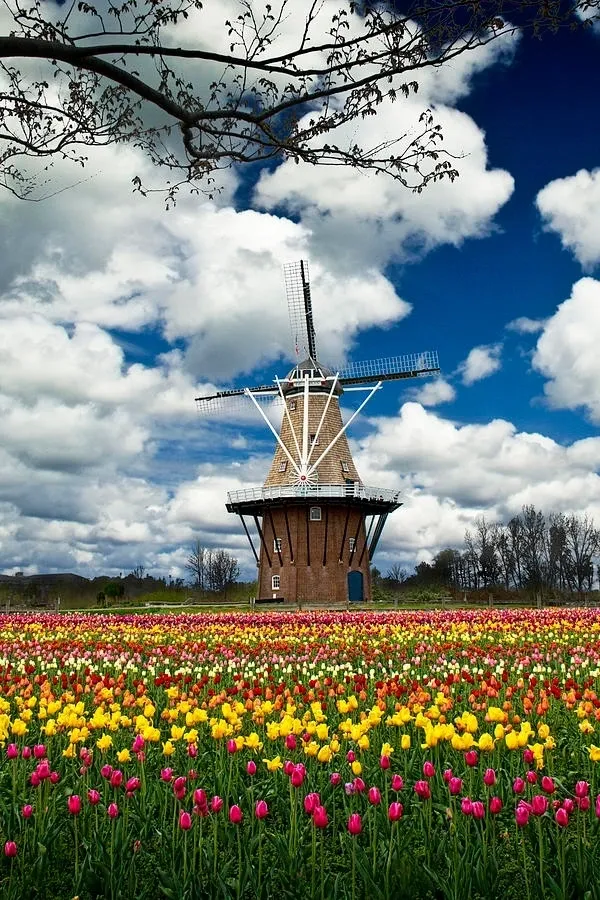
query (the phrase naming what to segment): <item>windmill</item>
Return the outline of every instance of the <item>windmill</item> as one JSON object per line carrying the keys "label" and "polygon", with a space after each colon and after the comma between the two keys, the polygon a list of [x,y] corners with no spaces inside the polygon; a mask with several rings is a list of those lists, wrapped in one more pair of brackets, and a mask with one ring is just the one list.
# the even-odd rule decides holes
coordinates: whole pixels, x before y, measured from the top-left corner
{"label": "windmill", "polygon": [[[195,399],[203,415],[221,409],[233,409],[236,402],[253,403],[277,442],[273,461],[263,487],[229,492],[226,505],[229,512],[239,515],[258,567],[258,601],[263,602],[283,600],[370,600],[370,564],[388,515],[402,505],[397,491],[364,486],[354,465],[346,435],[347,429],[384,382],[439,373],[437,353],[429,352],[354,363],[337,371],[322,365],[318,359],[307,261],[300,261],[284,265],[284,277],[297,365],[283,378],[275,377],[272,384],[224,391]],[[339,403],[342,393],[354,391],[366,392],[366,397],[343,424]],[[277,431],[262,406],[276,402],[283,407],[282,427]],[[253,520],[258,538],[257,547],[252,538],[246,519]]]}

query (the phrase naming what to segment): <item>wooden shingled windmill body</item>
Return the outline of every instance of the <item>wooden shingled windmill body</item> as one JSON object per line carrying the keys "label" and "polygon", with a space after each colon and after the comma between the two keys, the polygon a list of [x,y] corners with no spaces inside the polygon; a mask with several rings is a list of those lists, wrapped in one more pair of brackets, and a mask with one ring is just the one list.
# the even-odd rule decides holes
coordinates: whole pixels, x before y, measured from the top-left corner
{"label": "wooden shingled windmill body", "polygon": [[[220,392],[196,399],[201,414],[232,405],[238,397],[254,403],[277,442],[274,458],[263,486],[228,493],[227,510],[239,515],[258,566],[258,600],[296,600],[365,601],[371,598],[370,564],[388,515],[402,505],[397,491],[364,486],[356,469],[345,432],[384,381],[409,378],[439,372],[437,353],[429,352],[357,363],[335,372],[318,361],[307,263],[303,261],[283,266],[297,363],[285,378],[275,377],[273,384]],[[366,396],[344,425],[339,402],[344,391],[366,391]],[[284,410],[279,434],[260,404],[279,400]],[[247,519],[254,522],[259,541],[253,542]]]}

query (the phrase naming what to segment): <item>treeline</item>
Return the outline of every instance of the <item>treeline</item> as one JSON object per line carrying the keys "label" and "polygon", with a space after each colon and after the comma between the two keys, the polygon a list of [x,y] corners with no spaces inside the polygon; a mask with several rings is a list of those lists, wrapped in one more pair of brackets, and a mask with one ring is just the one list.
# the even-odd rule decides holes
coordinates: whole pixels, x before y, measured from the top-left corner
{"label": "treeline", "polygon": [[474,529],[465,531],[464,544],[461,549],[447,548],[438,553],[431,564],[421,563],[416,567],[415,574],[403,583],[445,585],[466,591],[498,586],[507,590],[528,590],[534,592],[582,593],[592,590],[598,572],[598,558],[600,554],[600,531],[588,515],[543,514],[530,504],[506,524],[490,523],[482,516],[476,520]]}
{"label": "treeline", "polygon": [[238,560],[225,550],[208,548],[205,547],[197,540],[193,545],[186,564],[186,569],[190,574],[190,580],[192,585],[199,590],[214,593],[224,593],[236,582],[240,575]]}

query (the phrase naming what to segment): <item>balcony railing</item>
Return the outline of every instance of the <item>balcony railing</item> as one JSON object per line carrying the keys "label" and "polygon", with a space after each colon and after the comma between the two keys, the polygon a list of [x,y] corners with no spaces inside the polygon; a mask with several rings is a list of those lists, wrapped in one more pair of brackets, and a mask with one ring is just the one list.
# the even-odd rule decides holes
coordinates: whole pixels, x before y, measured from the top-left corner
{"label": "balcony railing", "polygon": [[399,492],[383,488],[365,486],[357,482],[353,484],[329,484],[321,483],[309,486],[299,485],[275,485],[267,487],[260,487],[228,492],[228,503],[235,504],[248,501],[259,501],[290,498],[302,499],[335,498],[356,498],[370,501],[399,502]]}

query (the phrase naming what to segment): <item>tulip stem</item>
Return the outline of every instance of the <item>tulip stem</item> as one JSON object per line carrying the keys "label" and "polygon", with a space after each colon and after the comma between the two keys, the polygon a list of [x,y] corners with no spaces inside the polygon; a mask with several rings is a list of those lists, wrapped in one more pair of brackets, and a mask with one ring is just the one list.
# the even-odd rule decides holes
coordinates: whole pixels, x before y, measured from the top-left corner
{"label": "tulip stem", "polygon": [[325,883],[324,860],[324,836],[322,833],[320,841],[320,867],[321,889],[321,900],[324,900],[325,896]]}
{"label": "tulip stem", "polygon": [[241,829],[239,825],[236,827],[237,833],[238,855],[238,873],[236,895],[238,899],[241,897],[242,867],[242,856],[241,833]]}
{"label": "tulip stem", "polygon": [[522,842],[523,864],[523,869],[525,880],[527,900],[531,900],[529,881],[527,873],[527,861],[525,843],[525,835],[523,830],[522,833]]}
{"label": "tulip stem", "polygon": [[316,866],[316,827],[313,821],[312,830],[311,862],[311,897],[314,900],[315,894]]}
{"label": "tulip stem", "polygon": [[355,900],[356,896],[356,841],[357,839],[354,835],[352,838],[352,900]]}

